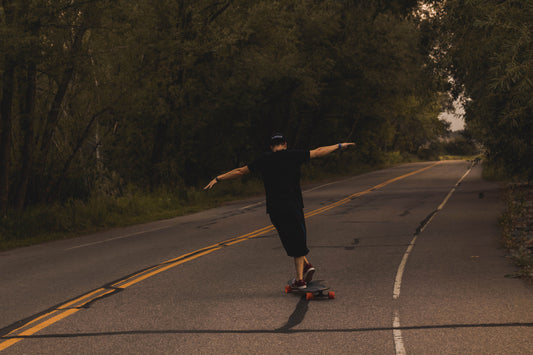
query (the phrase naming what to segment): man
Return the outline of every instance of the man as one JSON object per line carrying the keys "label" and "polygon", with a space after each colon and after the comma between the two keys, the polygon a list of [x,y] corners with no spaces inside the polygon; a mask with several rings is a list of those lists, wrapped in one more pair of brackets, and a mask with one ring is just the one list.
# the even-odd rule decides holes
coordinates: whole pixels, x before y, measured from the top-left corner
{"label": "man", "polygon": [[291,288],[305,289],[313,276],[315,269],[309,262],[306,257],[308,253],[305,220],[303,210],[303,202],[300,184],[300,166],[311,159],[321,157],[340,149],[355,145],[354,143],[341,143],[329,146],[320,147],[313,150],[288,150],[286,138],[281,134],[277,133],[272,136],[270,146],[271,152],[266,153],[249,165],[229,171],[214,178],[204,189],[208,190],[220,181],[239,178],[251,172],[258,172],[262,175],[266,196],[266,208],[272,222],[278,233],[287,255],[294,258],[296,275],[291,284]]}

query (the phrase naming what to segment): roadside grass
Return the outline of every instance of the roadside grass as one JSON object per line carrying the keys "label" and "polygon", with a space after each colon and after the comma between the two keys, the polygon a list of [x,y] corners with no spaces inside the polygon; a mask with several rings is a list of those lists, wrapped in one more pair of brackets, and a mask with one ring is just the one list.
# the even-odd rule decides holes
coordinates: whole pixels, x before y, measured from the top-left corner
{"label": "roadside grass", "polygon": [[439,160],[468,160],[473,161],[477,159],[480,160],[482,159],[482,155],[441,155],[440,157],[439,155]]}
{"label": "roadside grass", "polygon": [[518,268],[518,272],[506,276],[525,279],[533,284],[533,186],[529,183],[519,181],[525,181],[523,179],[511,176],[503,166],[484,162],[483,165],[483,178],[488,180],[501,182],[505,184],[505,188],[503,192],[503,199],[505,203],[505,209],[499,220],[502,230],[502,237],[501,241],[503,246],[508,252],[508,256]]}
{"label": "roadside grass", "polygon": [[144,192],[134,188],[130,188],[121,196],[91,196],[88,201],[72,200],[66,202],[32,207],[21,213],[15,213],[11,211],[5,216],[0,218],[0,251],[37,244],[50,241],[69,238],[85,234],[101,231],[106,229],[143,223],[151,221],[166,219],[193,213],[215,207],[227,202],[249,196],[262,194],[262,186],[260,181],[251,179],[238,183],[234,181],[229,181],[206,193],[202,188],[181,188],[176,190],[162,189],[152,192]]}
{"label": "roadside grass", "polygon": [[500,223],[502,227],[503,241],[504,247],[508,250],[510,259],[518,266],[519,270],[517,273],[507,276],[527,279],[529,282],[533,282],[533,186],[527,183],[508,183],[505,192],[506,209],[500,219]]}

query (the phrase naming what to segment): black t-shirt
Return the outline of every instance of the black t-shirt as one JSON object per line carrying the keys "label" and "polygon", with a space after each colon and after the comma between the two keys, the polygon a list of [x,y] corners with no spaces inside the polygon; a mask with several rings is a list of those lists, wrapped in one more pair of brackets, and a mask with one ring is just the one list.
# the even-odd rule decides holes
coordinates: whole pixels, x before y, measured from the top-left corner
{"label": "black t-shirt", "polygon": [[265,188],[267,207],[267,213],[297,208],[299,209],[303,208],[303,202],[300,184],[300,168],[303,163],[310,160],[310,152],[307,150],[283,150],[279,151],[266,153],[255,161],[248,165],[249,171],[261,173]]}

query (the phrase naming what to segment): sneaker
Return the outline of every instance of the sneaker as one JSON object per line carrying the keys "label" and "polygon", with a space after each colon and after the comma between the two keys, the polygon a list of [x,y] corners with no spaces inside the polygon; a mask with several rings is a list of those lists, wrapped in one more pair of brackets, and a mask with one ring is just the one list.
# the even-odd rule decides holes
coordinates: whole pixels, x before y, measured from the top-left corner
{"label": "sneaker", "polygon": [[313,265],[309,263],[304,266],[304,268],[303,273],[305,282],[308,283],[311,281],[316,270],[313,266]]}
{"label": "sneaker", "polygon": [[303,289],[307,288],[307,285],[305,281],[303,280],[299,280],[293,279],[290,286],[293,289]]}

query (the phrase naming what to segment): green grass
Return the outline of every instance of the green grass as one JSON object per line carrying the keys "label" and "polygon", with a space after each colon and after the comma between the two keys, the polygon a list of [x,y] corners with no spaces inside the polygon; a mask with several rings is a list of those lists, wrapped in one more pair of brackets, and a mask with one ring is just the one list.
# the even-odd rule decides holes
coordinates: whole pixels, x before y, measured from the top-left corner
{"label": "green grass", "polygon": [[229,181],[208,192],[195,188],[173,190],[165,189],[149,193],[132,188],[122,196],[118,197],[110,196],[93,196],[87,201],[72,200],[62,204],[54,204],[32,207],[22,213],[9,212],[7,216],[0,219],[0,251],[54,240],[63,239],[116,227],[131,225],[152,221],[171,218],[204,210],[218,206],[223,203],[248,196],[258,195],[262,193],[262,184],[257,180],[250,179],[243,182]]}
{"label": "green grass", "polygon": [[476,159],[477,158],[482,159],[482,156],[480,155],[442,155],[438,157],[441,160],[467,160],[471,161]]}

